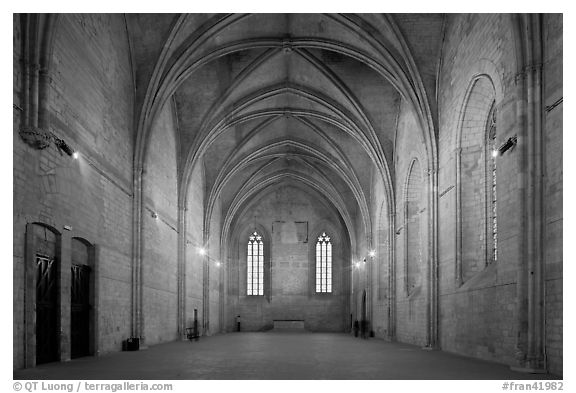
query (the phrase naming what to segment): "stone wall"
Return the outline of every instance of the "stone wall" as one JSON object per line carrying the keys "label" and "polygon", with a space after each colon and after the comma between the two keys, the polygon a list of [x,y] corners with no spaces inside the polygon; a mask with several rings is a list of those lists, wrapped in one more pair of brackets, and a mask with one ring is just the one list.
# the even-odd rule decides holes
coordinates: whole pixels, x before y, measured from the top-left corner
{"label": "stone wall", "polygon": [[373,217],[372,227],[374,243],[373,249],[375,253],[374,258],[368,258],[369,262],[372,263],[371,284],[371,299],[372,303],[371,328],[376,337],[389,339],[392,332],[390,331],[389,320],[391,311],[390,296],[390,271],[391,267],[390,250],[390,212],[387,206],[386,194],[382,178],[376,171],[373,175],[374,190],[372,194],[372,202],[371,206],[373,213]]}
{"label": "stone wall", "polygon": [[[470,248],[484,250],[486,239],[486,214],[483,200],[475,197],[484,189],[482,176],[470,173],[468,158],[462,153],[462,164],[458,170],[458,138],[460,134],[462,151],[475,139],[474,130],[483,130],[489,108],[491,97],[495,95],[497,114],[497,146],[501,145],[507,138],[520,133],[517,114],[516,63],[512,19],[511,15],[450,15],[447,20],[446,39],[442,52],[442,65],[439,78],[439,213],[440,346],[444,350],[475,357],[512,364],[516,341],[516,273],[519,262],[521,231],[519,149],[511,150],[497,159],[498,233],[498,261],[492,264],[486,263],[485,251],[472,257]],[[478,91],[474,89],[478,82],[489,87]],[[462,225],[459,233],[457,221],[460,213]],[[470,183],[470,177],[479,179],[477,185]],[[475,186],[479,192],[470,192]],[[459,271],[465,272],[462,280]],[[477,160],[484,159],[481,153]],[[461,209],[458,215],[458,201]],[[481,75],[479,82],[474,81]]]}
{"label": "stone wall", "polygon": [[212,214],[210,228],[210,235],[208,249],[208,260],[209,272],[208,276],[209,284],[209,330],[211,334],[218,333],[223,329],[222,312],[223,304],[221,304],[223,287],[222,283],[225,266],[221,262],[221,244],[220,240],[221,226],[221,208],[220,201],[217,200]]}
{"label": "stone wall", "polygon": [[[345,264],[349,247],[342,227],[333,208],[329,208],[315,195],[289,185],[283,185],[271,191],[248,206],[236,226],[238,235],[232,245],[229,258],[228,277],[228,293],[231,307],[226,310],[229,318],[228,329],[234,330],[234,316],[240,315],[243,330],[254,331],[272,328],[274,320],[304,320],[306,329],[313,331],[343,331],[345,327],[345,297],[347,293]],[[265,277],[264,296],[246,296],[246,260],[248,236],[255,229],[264,236]],[[333,287],[331,294],[315,293],[315,256],[316,240],[325,230],[333,242]]]}
{"label": "stone wall", "polygon": [[403,100],[400,110],[395,146],[395,199],[396,211],[395,222],[396,228],[395,249],[396,336],[398,341],[420,345],[426,345],[427,308],[428,274],[429,255],[428,248],[428,168],[423,142],[423,134],[409,105]]}
{"label": "stone wall", "polygon": [[[189,182],[186,201],[184,325],[191,328],[196,309],[201,335],[235,330],[235,315],[241,315],[243,330],[264,330],[272,327],[273,320],[298,319],[311,331],[348,331],[351,319],[361,319],[363,296],[366,292],[367,317],[377,338],[389,338],[392,333],[399,341],[423,346],[427,341],[430,252],[430,151],[426,151],[421,125],[410,105],[368,67],[349,60],[330,64],[358,94],[358,100],[375,114],[376,135],[388,157],[394,190],[394,211],[388,211],[384,183],[363,150],[338,133],[333,136],[357,173],[371,209],[371,240],[355,203],[347,203],[353,227],[346,229],[335,207],[304,186],[287,183],[262,193],[233,220],[230,239],[220,239],[228,194],[215,202],[211,217],[205,217],[207,185],[215,175],[216,164],[234,143],[223,141],[197,162]],[[91,14],[59,15],[49,67],[46,113],[50,131],[81,154],[76,161],[52,145],[44,150],[33,150],[19,136],[24,114],[23,34],[20,16],[14,14],[13,87],[13,310],[13,364],[16,369],[27,365],[25,347],[34,348],[27,333],[34,329],[25,300],[33,288],[25,279],[27,224],[37,223],[53,230],[60,267],[61,361],[70,359],[70,271],[73,238],[95,246],[95,338],[92,347],[96,355],[121,349],[122,342],[132,334],[134,157],[135,81],[140,95],[146,91],[144,76],[150,73],[154,62],[134,71],[125,18],[121,15]],[[497,261],[490,257],[491,219],[486,198],[489,176],[485,129],[492,101],[496,109],[496,146],[523,131],[521,79],[526,71],[517,56],[516,16],[495,14],[397,17],[426,87],[438,133],[438,188],[439,346],[442,350],[513,365],[518,329],[518,277],[524,262],[522,209],[526,171],[520,164],[522,143],[497,158]],[[170,99],[152,125],[143,167],[142,256],[143,334],[147,345],[178,339],[178,172],[180,145],[177,111]],[[544,279],[546,360],[550,372],[563,374],[563,297],[562,258],[563,192],[562,15],[543,15],[542,114]],[[246,241],[252,230],[262,231],[265,241],[265,296],[246,296]],[[334,239],[333,270],[333,294],[315,294],[315,241],[324,230]],[[153,58],[150,32],[137,30],[145,44],[140,56]],[[199,100],[204,93],[191,84],[189,94]],[[385,136],[395,128],[394,148]],[[353,193],[341,193],[345,202],[352,202]],[[307,138],[307,134],[287,129],[292,135]],[[349,230],[357,241],[351,250]],[[387,101],[371,99],[385,94]],[[436,39],[442,28],[444,40]],[[355,78],[362,73],[371,79]]]}
{"label": "stone wall", "polygon": [[544,185],[545,232],[544,243],[545,248],[546,350],[548,366],[551,372],[562,374],[563,358],[563,280],[562,276],[563,264],[563,175],[562,167],[563,159],[563,105],[559,100],[563,98],[563,82],[562,78],[563,62],[563,54],[562,43],[563,28],[562,15],[544,15],[543,33],[544,37],[543,104],[546,108],[544,112],[544,134],[543,138],[545,160],[544,165],[545,170]]}
{"label": "stone wall", "polygon": [[[63,234],[61,239],[63,275],[61,283],[62,307],[68,303],[70,279],[69,272],[71,242],[71,237],[80,237],[98,247],[99,297],[94,307],[98,310],[98,335],[95,348],[98,353],[120,350],[122,341],[130,336],[131,262],[132,250],[132,218],[133,84],[128,43],[123,17],[119,15],[79,15],[67,14],[60,17],[54,41],[53,58],[50,77],[48,112],[51,130],[81,154],[77,161],[61,153],[53,145],[41,151],[35,150],[24,143],[18,134],[22,112],[15,107],[13,139],[13,165],[14,300],[14,368],[24,367],[24,257],[26,224],[36,222],[49,225]],[[14,77],[14,104],[22,109],[22,86],[20,52],[19,16],[15,16]],[[63,361],[69,356],[68,346],[70,332],[64,329],[61,337]],[[62,327],[68,326],[68,312],[63,308]]]}
{"label": "stone wall", "polygon": [[144,324],[143,333],[146,344],[150,345],[177,339],[177,301],[178,199],[177,174],[177,132],[171,102],[164,107],[153,125],[145,160],[143,179],[143,197],[144,201],[143,218],[143,247],[142,260],[143,308]]}
{"label": "stone wall", "polygon": [[195,166],[191,176],[188,192],[186,211],[186,253],[185,276],[186,285],[185,316],[186,327],[193,327],[194,318],[194,310],[197,310],[198,326],[200,333],[204,333],[204,327],[202,322],[204,317],[203,310],[203,286],[204,278],[203,274],[204,258],[199,252],[199,248],[203,247],[204,238],[203,237],[204,227],[203,220],[204,198],[204,182],[202,164]]}

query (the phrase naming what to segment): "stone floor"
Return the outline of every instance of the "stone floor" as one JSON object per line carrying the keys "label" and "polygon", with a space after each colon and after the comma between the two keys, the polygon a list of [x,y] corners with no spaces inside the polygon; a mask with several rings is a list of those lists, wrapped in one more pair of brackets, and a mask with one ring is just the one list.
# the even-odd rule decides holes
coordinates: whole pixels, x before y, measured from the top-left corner
{"label": "stone floor", "polygon": [[410,379],[460,380],[465,379],[481,380],[486,379],[504,380],[537,379],[555,379],[555,376],[527,374],[511,371],[508,366],[464,357],[439,351],[426,351],[414,346],[388,342],[378,339],[363,340],[345,334],[280,332],[273,331],[264,333],[238,333],[202,338],[196,342],[175,342],[153,346],[141,351],[113,353],[99,357],[87,357],[64,363],[45,364],[32,369],[14,371],[14,379],[106,379],[155,380],[209,379],[232,380],[238,379],[289,380],[319,379],[326,380],[357,379],[365,380]]}

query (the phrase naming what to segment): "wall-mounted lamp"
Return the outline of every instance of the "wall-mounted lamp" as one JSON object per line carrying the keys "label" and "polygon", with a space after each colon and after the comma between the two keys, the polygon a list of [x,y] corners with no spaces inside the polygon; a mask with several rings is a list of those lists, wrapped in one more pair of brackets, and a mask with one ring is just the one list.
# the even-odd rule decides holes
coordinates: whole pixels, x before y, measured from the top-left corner
{"label": "wall-mounted lamp", "polygon": [[74,151],[64,140],[54,137],[54,142],[60,152],[64,151],[67,155],[72,156],[74,156],[75,152]]}
{"label": "wall-mounted lamp", "polygon": [[80,156],[62,139],[59,138],[49,131],[33,126],[27,126],[20,129],[19,133],[24,142],[36,149],[41,150],[47,148],[52,141],[56,146],[61,155],[63,152],[76,159]]}
{"label": "wall-mounted lamp", "polygon": [[514,137],[507,138],[509,139],[505,142],[497,149],[492,151],[492,156],[495,157],[502,155],[507,151],[513,148],[517,143],[517,136],[512,136]]}

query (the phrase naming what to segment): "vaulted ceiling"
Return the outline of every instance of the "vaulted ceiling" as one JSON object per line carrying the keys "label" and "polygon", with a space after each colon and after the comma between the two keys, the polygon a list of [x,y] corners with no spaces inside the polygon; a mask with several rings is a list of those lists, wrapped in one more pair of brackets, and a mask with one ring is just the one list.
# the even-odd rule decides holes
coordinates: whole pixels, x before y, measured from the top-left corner
{"label": "vaulted ceiling", "polygon": [[178,149],[179,177],[184,191],[194,166],[203,165],[205,180],[206,220],[217,200],[221,201],[225,220],[232,220],[246,207],[246,201],[267,189],[288,181],[303,185],[331,204],[341,215],[347,226],[351,226],[352,216],[360,215],[365,226],[369,227],[369,205],[373,176],[381,176],[392,194],[393,190],[393,157],[396,126],[401,100],[405,100],[421,122],[422,129],[434,135],[435,82],[442,36],[443,16],[426,15],[416,18],[409,15],[243,14],[223,15],[192,14],[188,15],[127,15],[136,73],[138,116],[137,154],[144,155],[150,125],[163,106],[170,101],[175,106],[178,125]]}

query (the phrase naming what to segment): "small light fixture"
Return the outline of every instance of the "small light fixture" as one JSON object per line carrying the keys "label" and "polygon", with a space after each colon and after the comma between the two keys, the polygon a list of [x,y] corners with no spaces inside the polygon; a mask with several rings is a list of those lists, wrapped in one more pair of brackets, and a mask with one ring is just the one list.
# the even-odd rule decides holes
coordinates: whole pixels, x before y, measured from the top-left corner
{"label": "small light fixture", "polygon": [[201,247],[198,248],[198,253],[201,255],[205,255],[206,253],[206,252],[205,248]]}
{"label": "small light fixture", "polygon": [[496,158],[499,154],[498,150],[493,150],[492,153],[492,157]]}
{"label": "small light fixture", "polygon": [[363,261],[364,265],[366,262],[366,258],[364,258]]}
{"label": "small light fixture", "polygon": [[356,268],[359,268],[360,266],[360,262],[356,262],[355,265]]}
{"label": "small light fixture", "polygon": [[63,140],[58,138],[54,138],[54,142],[60,152],[64,151],[67,155],[72,156],[74,155],[74,150]]}
{"label": "small light fixture", "polygon": [[374,258],[376,254],[375,250],[371,250],[369,253],[369,256],[373,258]]}
{"label": "small light fixture", "polygon": [[151,212],[152,219],[153,218],[157,220],[158,219],[158,215],[157,213],[153,211],[154,212]]}
{"label": "small light fixture", "polygon": [[74,159],[78,159],[79,158],[79,154],[76,150],[72,155],[72,156]]}
{"label": "small light fixture", "polygon": [[216,261],[216,266],[218,267],[222,266],[221,265],[220,261]]}
{"label": "small light fixture", "polygon": [[[513,137],[508,138],[508,140],[501,145],[497,150],[497,155],[502,155],[508,150],[513,148],[517,143],[517,136],[513,136]],[[495,158],[494,154],[493,152],[493,155]]]}

